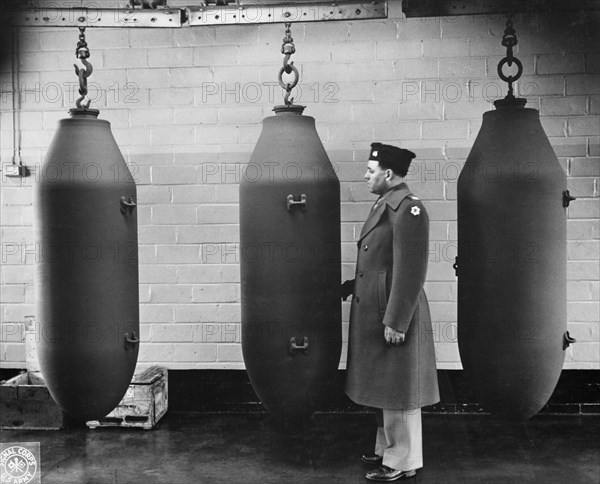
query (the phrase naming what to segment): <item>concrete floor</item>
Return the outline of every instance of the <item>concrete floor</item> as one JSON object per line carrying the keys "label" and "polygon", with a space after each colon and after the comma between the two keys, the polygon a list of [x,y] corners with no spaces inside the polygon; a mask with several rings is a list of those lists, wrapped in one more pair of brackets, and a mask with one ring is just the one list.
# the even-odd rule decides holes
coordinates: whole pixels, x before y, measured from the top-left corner
{"label": "concrete floor", "polygon": [[[364,475],[369,468],[358,461],[361,452],[372,450],[375,430],[375,415],[366,413],[317,414],[306,429],[283,433],[268,415],[260,413],[228,414],[186,414],[168,413],[153,430],[125,429],[77,429],[57,431],[2,431],[0,441],[5,442],[41,442],[42,484],[228,484],[365,483]],[[525,423],[508,423],[493,416],[425,414],[423,420],[425,466],[410,483],[544,483],[571,484],[600,483],[600,418],[596,416],[538,416]]]}

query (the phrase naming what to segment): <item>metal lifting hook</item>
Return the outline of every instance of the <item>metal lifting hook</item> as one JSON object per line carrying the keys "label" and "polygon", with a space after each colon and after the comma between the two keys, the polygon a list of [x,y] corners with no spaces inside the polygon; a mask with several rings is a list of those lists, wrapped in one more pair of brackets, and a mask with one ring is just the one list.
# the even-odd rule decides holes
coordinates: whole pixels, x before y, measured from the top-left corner
{"label": "metal lifting hook", "polygon": [[[286,35],[283,40],[281,51],[284,54],[283,65],[279,72],[278,77],[279,85],[287,92],[284,96],[284,103],[288,106],[293,103],[293,96],[290,100],[291,91],[297,84],[299,80],[299,73],[293,62],[289,62],[291,55],[295,53],[295,46],[293,42],[293,38],[291,36],[291,22],[285,22],[285,31]],[[282,77],[285,71],[286,74],[293,74],[294,80],[289,83],[285,83]]]}
{"label": "metal lifting hook", "polygon": [[85,68],[81,68],[74,63],[75,72],[79,80],[79,89],[78,91],[81,96],[76,101],[76,105],[78,109],[88,109],[92,100],[86,97],[88,93],[87,82],[87,78],[93,73],[93,67],[87,59],[90,55],[90,53],[85,38],[85,27],[79,27],[80,32],[76,50],[76,57],[80,59]]}
{"label": "metal lifting hook", "polygon": [[[497,69],[498,76],[504,81],[508,83],[508,93],[505,99],[515,99],[514,95],[513,84],[515,82],[520,78],[523,72],[523,66],[520,60],[513,55],[513,47],[517,45],[518,40],[514,28],[513,29],[512,15],[509,15],[507,21],[502,41],[502,45],[507,48],[507,54],[499,63]],[[503,72],[503,68],[507,63],[510,68],[514,63],[517,67],[517,73],[514,75],[505,75]]]}
{"label": "metal lifting hook", "polygon": [[[83,64],[85,68],[81,68],[74,64],[75,72],[79,79],[79,89],[78,91],[81,96],[76,100],[76,104],[77,108],[82,109],[88,109],[91,103],[91,99],[87,98],[88,89],[87,88],[87,78],[91,75],[93,71],[93,66],[84,58],[80,60]],[[87,97],[85,104],[82,103]]]}

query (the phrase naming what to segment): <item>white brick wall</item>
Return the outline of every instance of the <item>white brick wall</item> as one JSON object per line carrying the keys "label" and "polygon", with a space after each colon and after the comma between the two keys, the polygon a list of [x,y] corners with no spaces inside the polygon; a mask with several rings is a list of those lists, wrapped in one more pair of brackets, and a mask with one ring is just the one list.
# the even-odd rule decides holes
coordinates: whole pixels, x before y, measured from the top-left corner
{"label": "white brick wall", "polygon": [[[276,77],[281,64],[282,24],[183,28],[172,30],[116,29],[87,29],[93,71],[94,107],[101,109],[101,117],[110,121],[118,142],[138,182],[140,263],[141,364],[158,363],[174,369],[215,368],[243,368],[240,327],[237,184],[259,134],[261,121],[282,98]],[[356,237],[373,200],[361,181],[369,145],[374,140],[404,145],[419,156],[408,178],[413,190],[425,201],[430,214],[432,251],[427,285],[436,335],[438,366],[443,369],[461,368],[456,341],[456,281],[452,264],[456,248],[456,179],[481,124],[481,116],[507,88],[496,76],[496,63],[506,53],[500,43],[505,24],[501,16],[405,19],[397,2],[392,3],[388,20],[296,24],[291,27],[297,50],[293,58],[302,75],[296,100],[307,105],[341,180],[343,278],[353,277]],[[600,367],[599,279],[600,224],[599,183],[600,174],[598,37],[592,29],[556,26],[557,20],[542,14],[515,17],[519,56],[526,72],[516,87],[532,107],[539,107],[543,124],[568,176],[569,189],[579,199],[568,209],[568,329],[579,341],[567,350],[565,369]],[[76,29],[28,29],[21,33],[22,132],[24,162],[34,168],[44,156],[57,123],[76,99],[73,50],[78,38]],[[33,242],[31,195],[36,173],[28,179],[2,179],[0,202],[2,261],[0,288],[1,345],[0,367],[25,367],[23,320],[33,313],[33,262],[36,254]],[[12,156],[11,76],[7,66],[0,74],[0,152],[3,164]],[[344,338],[346,342],[349,303],[343,303]]]}

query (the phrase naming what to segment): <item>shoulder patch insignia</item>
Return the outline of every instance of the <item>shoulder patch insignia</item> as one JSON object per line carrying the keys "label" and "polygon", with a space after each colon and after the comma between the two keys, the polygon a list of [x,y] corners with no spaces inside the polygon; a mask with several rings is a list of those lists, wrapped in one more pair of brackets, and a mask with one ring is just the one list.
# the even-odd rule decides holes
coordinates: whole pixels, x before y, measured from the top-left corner
{"label": "shoulder patch insignia", "polygon": [[412,206],[410,211],[413,216],[417,216],[420,215],[420,211],[421,211],[420,207],[419,207],[415,205],[413,206]]}

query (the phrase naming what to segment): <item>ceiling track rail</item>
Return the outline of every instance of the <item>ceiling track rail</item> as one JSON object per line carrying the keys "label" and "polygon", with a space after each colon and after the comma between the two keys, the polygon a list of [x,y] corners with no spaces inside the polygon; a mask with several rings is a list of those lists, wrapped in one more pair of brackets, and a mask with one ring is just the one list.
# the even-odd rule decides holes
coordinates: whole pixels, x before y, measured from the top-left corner
{"label": "ceiling track rail", "polygon": [[208,26],[238,24],[256,24],[294,22],[311,22],[345,20],[359,20],[387,18],[387,0],[367,2],[346,1],[340,2],[317,2],[252,5],[205,5],[181,8],[163,8],[153,9],[131,8],[118,9],[98,8],[48,8],[22,9],[13,12],[14,24],[23,27],[69,27],[126,28],[177,28],[189,26]]}

